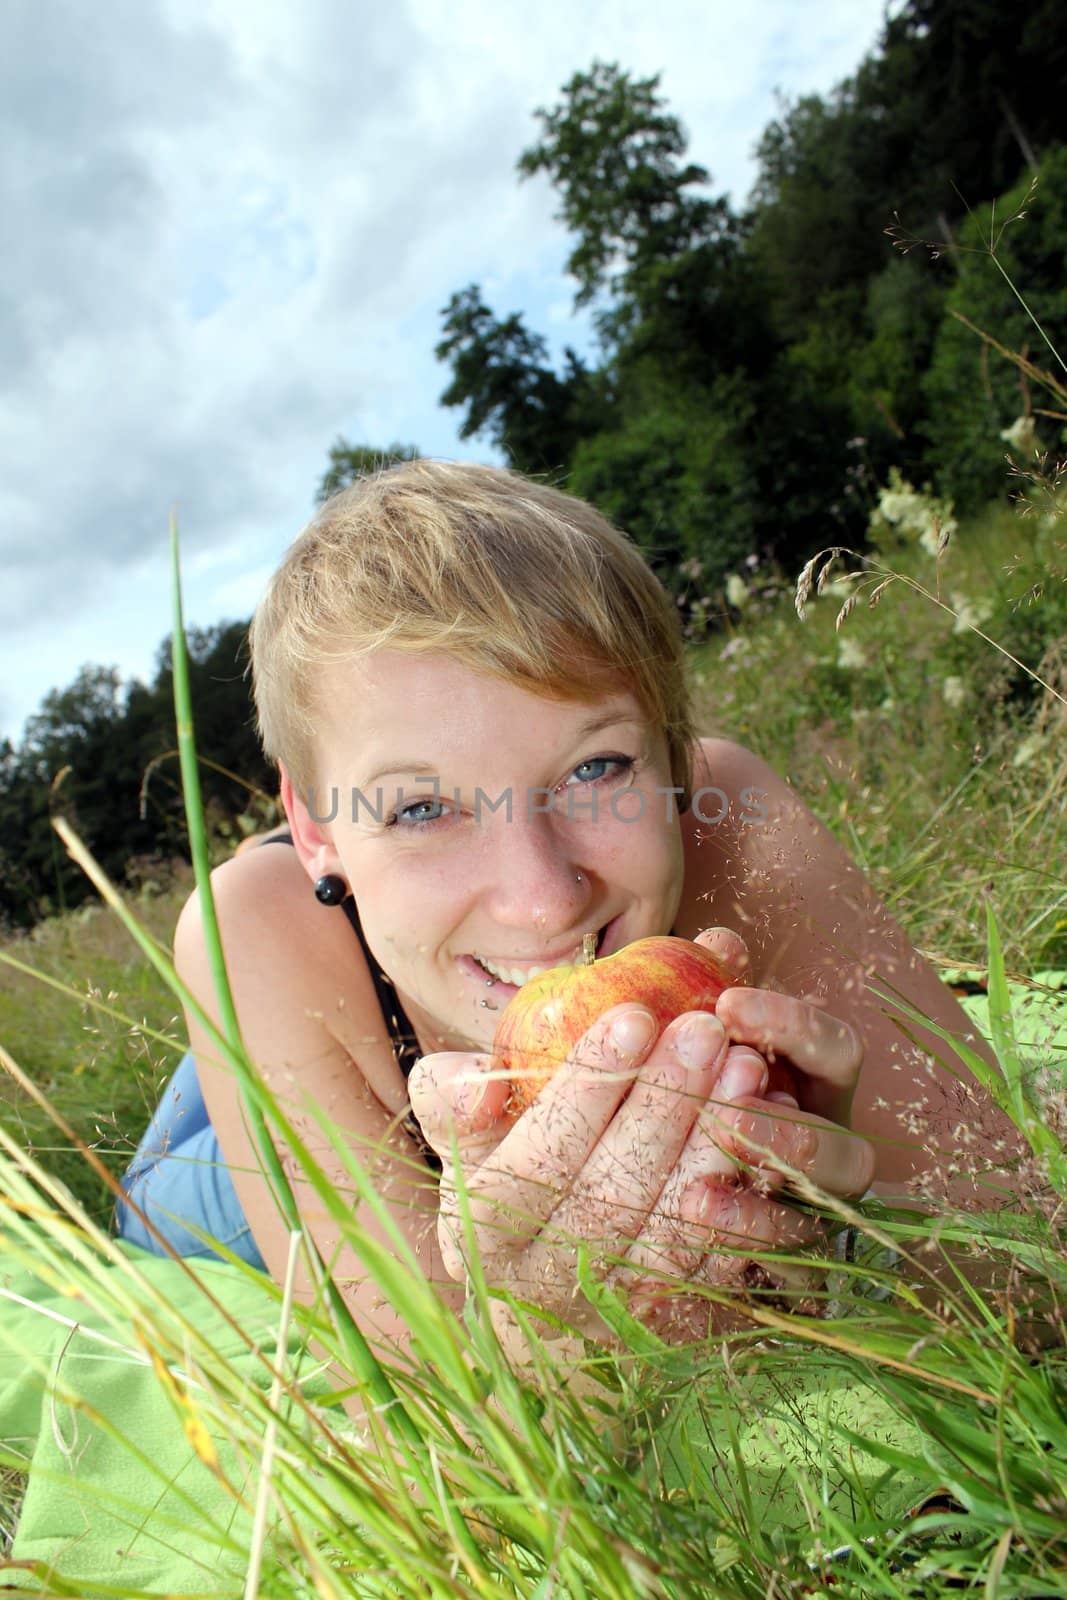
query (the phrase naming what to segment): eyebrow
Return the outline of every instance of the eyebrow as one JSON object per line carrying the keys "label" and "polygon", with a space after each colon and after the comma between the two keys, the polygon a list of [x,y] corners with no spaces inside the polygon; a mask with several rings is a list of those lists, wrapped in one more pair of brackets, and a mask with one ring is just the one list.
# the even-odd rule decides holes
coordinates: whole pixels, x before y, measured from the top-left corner
{"label": "eyebrow", "polygon": [[[576,733],[577,740],[582,740],[617,724],[628,723],[644,726],[645,720],[639,711],[633,711],[620,702],[615,702],[591,717],[579,726]],[[432,763],[419,759],[399,758],[390,757],[361,783],[359,792],[366,793],[381,778],[388,775],[400,774],[412,776],[433,775]]]}

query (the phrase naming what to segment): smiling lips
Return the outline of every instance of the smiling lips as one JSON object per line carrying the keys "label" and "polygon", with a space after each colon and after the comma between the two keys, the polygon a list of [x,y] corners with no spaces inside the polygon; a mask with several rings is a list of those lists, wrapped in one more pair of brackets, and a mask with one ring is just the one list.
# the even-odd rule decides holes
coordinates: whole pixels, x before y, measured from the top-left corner
{"label": "smiling lips", "polygon": [[[526,965],[505,965],[473,952],[473,958],[492,978],[519,988],[532,978],[544,972],[563,965],[577,965],[583,960],[583,944],[579,943],[568,954],[551,959],[546,962]],[[598,948],[602,941],[604,929],[597,931]]]}

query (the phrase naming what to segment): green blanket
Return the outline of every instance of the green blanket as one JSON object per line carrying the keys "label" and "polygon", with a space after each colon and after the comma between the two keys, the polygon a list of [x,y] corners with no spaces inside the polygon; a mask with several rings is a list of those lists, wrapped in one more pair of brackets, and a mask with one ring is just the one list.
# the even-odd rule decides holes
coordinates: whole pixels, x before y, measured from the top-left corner
{"label": "green blanket", "polygon": [[[106,1585],[122,1596],[149,1594],[241,1597],[251,1537],[251,1516],[225,1484],[246,1488],[246,1501],[254,1499],[258,1466],[214,1428],[208,1444],[182,1394],[195,1402],[195,1385],[176,1388],[144,1355],[133,1337],[124,1350],[94,1337],[115,1338],[105,1318],[24,1273],[0,1280],[0,1288],[33,1304],[4,1303],[0,1341],[0,1435],[29,1458],[29,1482],[8,1570],[0,1570],[0,1583],[35,1590],[35,1563],[72,1584]],[[808,1517],[794,1480],[821,1483],[824,1496],[846,1520],[857,1514],[857,1485],[885,1514],[917,1503],[932,1485],[849,1450],[847,1471],[833,1466],[841,1427],[908,1447],[912,1437],[878,1397],[862,1384],[848,1383],[814,1356],[801,1375],[756,1373],[739,1385],[700,1384],[678,1399],[656,1439],[666,1484],[713,1497],[727,1512],[736,1495],[738,1459],[744,1463],[746,1496],[757,1515],[805,1528]],[[262,1385],[264,1371],[237,1330],[251,1331],[273,1353],[273,1308],[264,1293],[223,1263],[202,1263],[193,1273],[130,1248],[125,1252],[147,1280],[237,1366],[249,1384]],[[217,1297],[235,1321],[223,1317],[206,1295]]]}
{"label": "green blanket", "polygon": [[[6,1275],[0,1257],[0,1435],[11,1452],[24,1454],[31,1470],[11,1559],[16,1564],[42,1562],[69,1580],[114,1584],[118,1593],[241,1594],[237,1576],[246,1569],[257,1466],[217,1427],[205,1426],[197,1404],[197,1375],[204,1373],[202,1351],[183,1367],[160,1359],[136,1335],[136,1311],[128,1327],[24,1272]],[[226,1263],[206,1261],[189,1270],[131,1247],[121,1249],[141,1279],[130,1304],[162,1294],[172,1309],[177,1338],[186,1318],[221,1367],[227,1362],[249,1388],[267,1389],[272,1376],[260,1353],[274,1357],[278,1307],[265,1287]],[[121,1264],[100,1269],[104,1298],[125,1292]],[[26,1567],[15,1566],[0,1581],[35,1588]],[[323,1382],[311,1380],[309,1394],[323,1394]]]}
{"label": "green blanket", "polygon": [[[17,1535],[0,1583],[31,1590],[39,1587],[30,1567],[39,1562],[71,1584],[111,1585],[111,1594],[242,1595],[258,1466],[219,1425],[206,1425],[196,1403],[198,1374],[211,1378],[205,1348],[232,1365],[251,1393],[269,1385],[278,1314],[276,1293],[259,1276],[222,1263],[184,1265],[125,1251],[138,1276],[135,1292],[122,1259],[99,1267],[101,1309],[72,1298],[55,1266],[28,1269],[24,1250],[18,1268],[0,1233],[0,1438],[31,1469]],[[714,1393],[691,1394],[670,1414],[659,1442],[669,1480],[696,1492],[703,1484],[714,1490],[735,1483],[737,1459],[744,1461],[752,1515],[803,1526],[804,1511],[796,1473],[822,1475],[822,1496],[845,1520],[856,1511],[857,1485],[885,1512],[908,1508],[934,1485],[850,1450],[848,1473],[833,1472],[843,1429],[909,1450],[914,1440],[871,1388],[843,1379],[832,1368],[808,1361],[795,1374],[757,1375],[727,1428]],[[137,1335],[137,1304],[157,1296],[169,1307],[175,1349],[182,1349],[182,1327],[195,1329],[191,1362],[160,1361]],[[1041,1043],[1061,1050],[1067,1042],[1062,1010],[1051,1026],[1045,1009]],[[305,1392],[322,1398],[325,1387],[312,1375]],[[981,1003],[969,1002],[980,1024]]]}

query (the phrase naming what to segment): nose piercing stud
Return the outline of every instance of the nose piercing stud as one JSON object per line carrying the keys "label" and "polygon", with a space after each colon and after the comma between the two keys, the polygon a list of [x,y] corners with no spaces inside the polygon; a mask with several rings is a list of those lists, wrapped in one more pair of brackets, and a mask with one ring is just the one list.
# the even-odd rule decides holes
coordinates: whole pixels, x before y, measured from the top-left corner
{"label": "nose piercing stud", "polygon": [[575,882],[580,885],[583,881],[583,876],[580,871],[576,873]]}

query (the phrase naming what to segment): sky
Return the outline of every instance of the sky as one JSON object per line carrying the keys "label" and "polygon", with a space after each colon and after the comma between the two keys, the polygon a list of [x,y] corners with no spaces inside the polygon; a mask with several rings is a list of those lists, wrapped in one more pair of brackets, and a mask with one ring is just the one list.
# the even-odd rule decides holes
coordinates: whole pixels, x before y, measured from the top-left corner
{"label": "sky", "polygon": [[449,374],[434,358],[442,308],[454,292],[476,281],[498,315],[520,311],[555,351],[588,344],[588,321],[573,318],[567,241],[547,178],[518,181],[515,161],[539,133],[534,109],[558,104],[563,83],[599,59],[660,80],[661,92],[690,135],[690,158],[710,169],[713,189],[743,203],[755,177],[754,146],[784,96],[827,91],[851,72],[878,38],[885,0],[764,0],[750,9],[731,0],[539,0],[219,0],[0,0],[0,737],[20,738],[25,718],[87,663],[118,667],[125,679],[151,676],[158,646],[171,627],[169,516],[179,518],[186,622],[202,626],[249,615],[275,563],[309,517],[331,443],[339,436],[377,448],[398,440],[451,459],[497,459],[487,441],[459,440],[460,413],[437,404]]}

